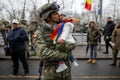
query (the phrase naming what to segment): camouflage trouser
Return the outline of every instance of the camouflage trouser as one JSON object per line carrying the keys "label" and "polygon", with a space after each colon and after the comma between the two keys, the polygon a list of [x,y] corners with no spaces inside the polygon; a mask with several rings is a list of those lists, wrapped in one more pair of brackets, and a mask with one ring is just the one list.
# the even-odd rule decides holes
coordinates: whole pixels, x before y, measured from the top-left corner
{"label": "camouflage trouser", "polygon": [[46,68],[44,68],[44,72],[45,80],[72,80],[71,75],[71,68],[69,64],[69,60],[64,62],[66,63],[66,64],[68,68],[64,71],[59,73],[56,73],[56,69],[58,68],[58,63],[54,64],[51,64],[55,62],[50,62],[50,65],[46,65],[48,64],[47,63],[43,63],[43,64],[47,64],[43,66]]}
{"label": "camouflage trouser", "polygon": [[42,48],[44,45],[45,44],[36,43],[36,46],[35,51],[37,56],[40,57],[40,53]]}
{"label": "camouflage trouser", "polygon": [[[70,54],[65,53],[61,53],[58,51],[54,51],[47,49],[43,50],[45,51],[41,51],[41,55],[42,55],[41,59],[43,60],[44,69],[44,73],[45,79],[43,80],[71,80],[71,70],[69,62],[69,57],[66,56]],[[68,68],[64,71],[60,73],[56,73],[56,69],[58,68],[59,62],[60,59],[64,59],[62,58],[65,57],[65,55],[68,60],[64,60],[64,61]],[[57,61],[56,63],[54,62]]]}
{"label": "camouflage trouser", "polygon": [[[41,58],[42,62],[43,61],[44,68],[44,72],[45,80],[71,80],[71,69],[69,61],[71,53],[71,49],[73,49],[73,46],[71,45],[67,46],[66,45],[67,49],[64,53],[65,47],[64,49],[64,45],[59,45],[54,49],[49,49],[51,48],[49,45],[50,48],[45,47],[47,46],[42,47],[40,53],[42,57]],[[58,68],[59,64],[59,60],[62,60],[60,59],[64,60],[64,61],[68,68],[64,71],[59,73],[56,73],[56,69]],[[68,52],[69,53],[66,52],[67,50]],[[70,47],[69,49],[67,48]]]}

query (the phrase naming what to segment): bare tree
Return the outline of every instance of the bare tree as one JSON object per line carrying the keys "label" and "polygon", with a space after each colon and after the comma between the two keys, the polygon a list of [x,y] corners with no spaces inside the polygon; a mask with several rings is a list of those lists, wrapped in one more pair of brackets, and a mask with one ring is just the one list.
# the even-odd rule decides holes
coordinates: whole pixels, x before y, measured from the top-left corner
{"label": "bare tree", "polygon": [[[9,0],[8,1],[11,7],[13,18],[16,18],[16,14],[14,9],[13,6],[12,2],[13,1]],[[10,14],[10,11],[9,12]]]}
{"label": "bare tree", "polygon": [[110,0],[113,2],[111,4],[113,8],[112,7],[113,11],[113,20],[117,20],[115,19],[120,18],[118,15],[120,14],[119,11],[120,11],[119,4],[120,4],[119,0]]}
{"label": "bare tree", "polygon": [[33,4],[33,10],[30,12],[31,20],[37,20],[37,12],[36,14],[37,8],[36,3],[32,0],[31,0]]}
{"label": "bare tree", "polygon": [[48,3],[50,3],[50,0],[48,0]]}
{"label": "bare tree", "polygon": [[71,5],[71,9],[73,6],[74,0],[72,0]]}
{"label": "bare tree", "polygon": [[4,18],[4,14],[3,16],[2,10],[3,10],[5,6],[1,3],[0,4],[0,15],[3,19]]}
{"label": "bare tree", "polygon": [[22,13],[21,19],[25,19],[25,15],[26,5],[26,1],[28,0],[24,0],[24,3]]}

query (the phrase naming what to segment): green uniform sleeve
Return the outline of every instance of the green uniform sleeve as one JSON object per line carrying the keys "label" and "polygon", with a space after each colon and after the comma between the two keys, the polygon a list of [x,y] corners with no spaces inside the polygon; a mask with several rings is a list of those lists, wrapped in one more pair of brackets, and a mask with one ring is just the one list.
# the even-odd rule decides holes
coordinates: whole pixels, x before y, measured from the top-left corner
{"label": "green uniform sleeve", "polygon": [[53,60],[57,60],[64,59],[64,60],[68,59],[68,58],[70,54],[69,53],[61,52],[58,50],[53,50],[46,47],[43,47],[41,51],[41,54],[42,58],[41,56],[42,60],[50,60],[48,61]]}

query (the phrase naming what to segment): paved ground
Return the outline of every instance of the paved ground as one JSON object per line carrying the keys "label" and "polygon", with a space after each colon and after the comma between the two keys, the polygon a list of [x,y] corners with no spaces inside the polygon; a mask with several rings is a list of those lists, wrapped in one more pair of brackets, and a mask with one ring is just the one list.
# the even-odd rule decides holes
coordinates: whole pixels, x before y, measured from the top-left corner
{"label": "paved ground", "polygon": [[[108,65],[111,63],[111,60],[97,60],[97,64],[90,64],[85,61],[87,60],[79,60],[77,61],[79,64],[79,66],[77,67],[72,66],[72,76],[73,80],[120,80],[120,67],[116,66],[113,67],[111,66]],[[37,75],[39,75],[38,71],[39,65],[39,61],[37,60],[30,60],[28,61],[30,70],[30,74],[27,76],[26,77],[22,76],[24,72],[23,71],[21,63],[20,64],[19,76],[15,77],[16,76],[12,77],[8,76],[11,74],[12,70],[12,64],[11,60],[1,60],[0,63],[0,80],[34,80],[38,78],[39,76]],[[43,75],[42,77],[44,77]]]}

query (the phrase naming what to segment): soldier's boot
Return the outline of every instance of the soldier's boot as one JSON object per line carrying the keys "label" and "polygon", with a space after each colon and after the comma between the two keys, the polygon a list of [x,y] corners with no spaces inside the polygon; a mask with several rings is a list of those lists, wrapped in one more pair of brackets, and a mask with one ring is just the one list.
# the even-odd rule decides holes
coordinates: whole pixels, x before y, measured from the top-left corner
{"label": "soldier's boot", "polygon": [[58,73],[63,71],[67,69],[68,68],[64,62],[60,62],[59,65],[59,66],[56,71]]}

